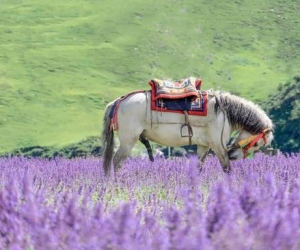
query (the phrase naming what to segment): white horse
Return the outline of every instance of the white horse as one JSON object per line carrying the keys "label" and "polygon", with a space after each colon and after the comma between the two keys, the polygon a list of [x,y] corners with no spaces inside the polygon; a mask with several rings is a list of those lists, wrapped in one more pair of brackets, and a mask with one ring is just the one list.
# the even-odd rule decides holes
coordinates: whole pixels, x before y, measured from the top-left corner
{"label": "white horse", "polygon": [[[177,147],[192,144],[197,144],[197,153],[200,160],[199,167],[203,163],[210,148],[214,151],[220,162],[224,172],[230,172],[231,168],[230,164],[230,160],[245,158],[263,146],[268,146],[273,139],[273,125],[271,120],[261,108],[252,102],[226,92],[222,92],[210,90],[208,92],[207,115],[203,116],[189,115],[188,118],[193,134],[192,138],[182,137],[182,126],[186,121],[187,117],[183,114],[166,112],[154,111],[151,110],[151,91],[139,91],[118,99],[108,104],[104,114],[102,135],[104,164],[103,165],[106,175],[110,174],[111,162],[113,161],[115,171],[122,166],[123,162],[130,153],[136,142],[139,140],[145,145],[148,151],[150,160],[154,161],[149,140],[162,145]],[[114,130],[112,127],[112,116],[117,104],[116,115],[117,129],[120,145],[114,156]]]}

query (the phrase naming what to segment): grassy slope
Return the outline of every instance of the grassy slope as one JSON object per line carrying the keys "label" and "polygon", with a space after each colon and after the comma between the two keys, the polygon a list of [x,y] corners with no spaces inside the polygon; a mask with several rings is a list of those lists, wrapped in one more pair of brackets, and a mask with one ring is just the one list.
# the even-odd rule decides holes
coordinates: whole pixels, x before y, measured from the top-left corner
{"label": "grassy slope", "polygon": [[103,110],[107,102],[129,91],[137,89],[148,89],[148,80],[154,77],[178,79],[190,75],[202,77],[204,89],[211,88],[227,90],[256,101],[266,99],[269,93],[275,90],[278,84],[285,82],[300,72],[300,35],[299,0],[287,3],[283,1],[259,0],[248,1],[186,0],[145,1],[137,0],[120,1],[116,0],[68,0],[64,1],[28,0],[2,0],[0,7],[0,99],[1,152],[18,147],[35,145],[60,146],[79,141],[86,137],[99,134]]}

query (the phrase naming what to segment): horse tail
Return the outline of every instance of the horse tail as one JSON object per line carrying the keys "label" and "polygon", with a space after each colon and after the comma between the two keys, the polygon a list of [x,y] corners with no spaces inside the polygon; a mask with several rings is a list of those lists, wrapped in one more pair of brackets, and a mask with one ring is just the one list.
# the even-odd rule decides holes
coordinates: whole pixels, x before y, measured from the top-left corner
{"label": "horse tail", "polygon": [[114,102],[110,102],[107,106],[105,110],[103,121],[102,140],[102,144],[103,148],[102,152],[103,156],[103,165],[104,171],[106,176],[109,175],[110,171],[113,154],[114,148],[114,132],[112,128],[111,127],[111,120],[110,115]]}

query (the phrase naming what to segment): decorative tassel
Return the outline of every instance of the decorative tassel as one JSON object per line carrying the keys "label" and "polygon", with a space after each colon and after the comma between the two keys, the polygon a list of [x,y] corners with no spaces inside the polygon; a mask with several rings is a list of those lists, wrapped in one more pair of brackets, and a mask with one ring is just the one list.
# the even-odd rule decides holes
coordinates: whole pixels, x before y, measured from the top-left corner
{"label": "decorative tassel", "polygon": [[226,147],[227,149],[231,148],[234,143],[238,137],[240,133],[240,131],[236,130],[234,130],[231,134],[230,138],[227,144],[226,143]]}

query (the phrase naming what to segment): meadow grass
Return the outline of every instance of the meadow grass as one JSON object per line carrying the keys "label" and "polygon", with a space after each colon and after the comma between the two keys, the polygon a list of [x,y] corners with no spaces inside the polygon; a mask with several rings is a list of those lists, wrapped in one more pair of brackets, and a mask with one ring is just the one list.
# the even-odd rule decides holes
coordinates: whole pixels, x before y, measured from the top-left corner
{"label": "meadow grass", "polygon": [[0,153],[16,148],[37,145],[59,147],[80,141],[87,137],[98,135],[102,125],[102,118],[105,105],[117,97],[135,89],[150,89],[148,81],[153,78],[165,78],[178,79],[189,76],[195,76],[203,79],[203,89],[213,88],[229,91],[255,101],[267,100],[269,94],[273,93],[278,85],[287,81],[300,72],[299,52],[300,40],[299,0],[287,4],[280,1],[217,1],[173,0],[148,2],[135,0],[123,2],[115,0],[90,1],[76,0],[72,1],[18,0],[7,1],[2,0],[0,12],[0,112],[1,138]]}

